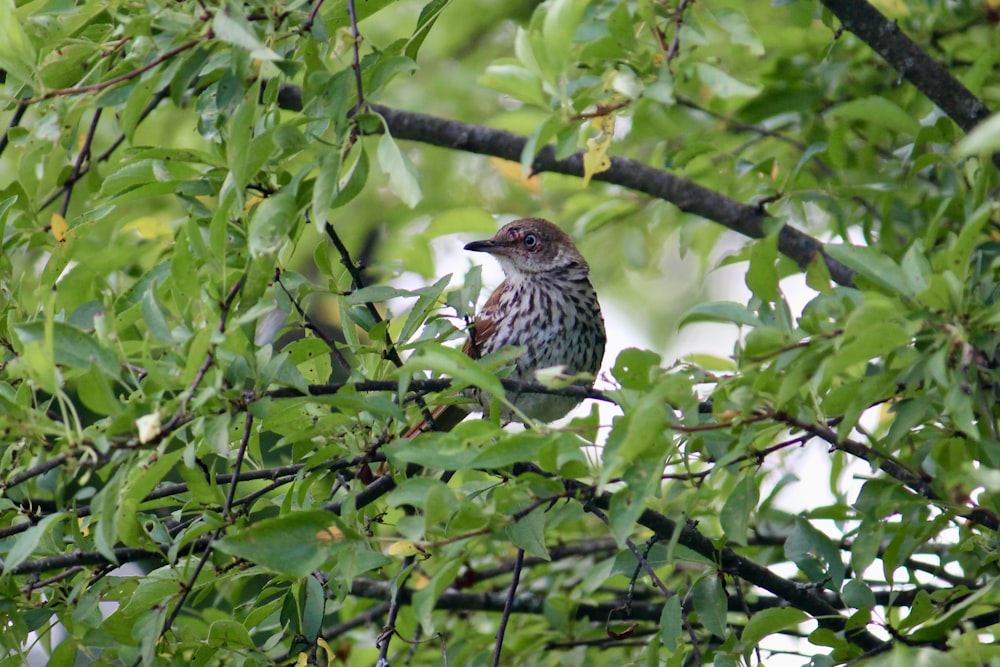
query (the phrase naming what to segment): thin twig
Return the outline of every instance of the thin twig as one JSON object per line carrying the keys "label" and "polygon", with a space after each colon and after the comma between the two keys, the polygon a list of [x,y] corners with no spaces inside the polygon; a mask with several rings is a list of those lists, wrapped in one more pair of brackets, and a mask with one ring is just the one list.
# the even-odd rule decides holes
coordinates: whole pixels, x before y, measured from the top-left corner
{"label": "thin twig", "polygon": [[379,658],[376,664],[379,667],[389,667],[388,653],[391,639],[396,633],[395,623],[401,606],[405,588],[404,584],[408,574],[408,569],[413,561],[413,556],[406,556],[401,563],[399,579],[393,589],[394,590],[388,611],[386,623],[376,641],[376,645],[379,649]]}
{"label": "thin twig", "polygon": [[55,468],[59,467],[69,460],[69,455],[65,453],[56,456],[49,460],[14,475],[0,483],[0,491],[4,491],[33,478],[44,474]]}
{"label": "thin twig", "polygon": [[9,144],[11,130],[19,126],[28,108],[28,102],[21,100],[18,103],[13,116],[8,126],[7,130],[0,138],[0,156],[4,151]]}
{"label": "thin twig", "polygon": [[310,32],[314,24],[320,8],[325,0],[316,0],[314,3],[306,20],[299,30],[303,33]]}
{"label": "thin twig", "polygon": [[693,0],[679,0],[678,5],[674,13],[674,29],[672,38],[665,54],[666,63],[670,66],[679,53],[680,47],[680,35],[684,20],[684,14],[690,4],[692,4]]}
{"label": "thin twig", "polygon": [[237,453],[232,477],[232,481],[230,485],[223,510],[223,517],[228,521],[232,521],[231,509],[232,509],[239,476],[247,447],[249,442],[253,421],[253,414],[248,410],[245,415],[243,432]]}
{"label": "thin twig", "polygon": [[314,322],[304,310],[298,301],[289,291],[282,282],[280,271],[276,276],[275,281],[283,291],[290,301],[300,317],[304,321],[303,328],[313,332],[317,337],[327,345],[336,360],[348,371],[352,370],[351,366],[332,338],[319,326]]}
{"label": "thin twig", "polygon": [[[215,359],[215,346],[210,346],[206,353],[205,358],[188,388],[185,391],[180,404],[171,419],[161,429],[167,431],[173,430],[185,417],[187,403],[197,390]],[[220,316],[217,331],[221,334],[225,333],[228,318],[233,303],[243,285],[244,278],[240,277],[231,287],[225,299],[220,305]]]}
{"label": "thin twig", "polygon": [[524,550],[519,548],[516,555],[511,583],[508,589],[507,596],[496,636],[496,641],[493,656],[492,667],[499,667],[503,641],[512,610],[524,560]]}
{"label": "thin twig", "polygon": [[[753,613],[749,607],[740,582],[739,577],[733,577],[733,583],[737,598],[746,617],[748,622],[752,619]],[[756,655],[758,664],[763,664],[759,644],[755,644],[754,648]],[[741,630],[740,636],[742,636],[742,632]]]}
{"label": "thin twig", "polygon": [[[104,108],[98,107],[94,113],[82,147],[74,163],[73,169],[67,183],[76,183],[79,179],[82,166],[85,161],[89,161],[93,142],[101,115]],[[63,203],[59,214],[65,219],[68,212],[71,197],[73,189],[73,185],[64,185],[63,189],[64,193]]]}
{"label": "thin twig", "polygon": [[351,24],[353,53],[352,67],[355,77],[357,100],[352,110],[355,111],[362,109],[364,104],[364,95],[360,61],[360,42],[362,38],[359,31],[355,4],[355,0],[347,0],[347,5]]}
{"label": "thin twig", "polygon": [[[365,285],[361,271],[352,259],[349,251],[340,238],[332,224],[327,223],[324,227],[326,234],[340,255],[342,264],[344,265],[352,279],[354,289],[362,289]],[[402,366],[403,362],[389,333],[389,328],[385,327],[384,339],[386,347],[384,355],[398,368]],[[423,420],[431,425],[434,421],[433,416],[421,397],[417,396],[414,401],[420,409]],[[383,318],[373,303],[369,301],[365,303],[366,308],[376,323],[382,322]]]}
{"label": "thin twig", "polygon": [[81,566],[68,567],[65,571],[41,581],[33,577],[26,586],[22,588],[22,593],[26,596],[30,596],[33,590],[39,589],[54,584],[71,577],[84,570]]}
{"label": "thin twig", "polygon": [[[285,387],[264,392],[259,397],[278,398],[301,398],[334,394],[343,389],[348,388],[358,392],[398,391],[400,384],[399,380],[365,380],[359,381],[308,385],[308,394],[297,389]],[[570,397],[581,399],[591,399],[615,404],[616,401],[604,391],[580,385],[571,385],[559,388],[552,388],[537,382],[500,379],[501,383],[507,392],[532,393]],[[451,378],[435,378],[423,380],[411,380],[407,386],[411,392],[444,392],[457,385]]]}
{"label": "thin twig", "polygon": [[[88,161],[88,163],[75,177],[71,174],[58,190],[43,201],[39,208],[45,209],[58,199],[67,188],[71,187],[79,180],[88,173],[93,164],[107,161],[113,153],[126,139],[126,135],[122,132],[108,148],[94,159]],[[138,118],[140,122],[148,117],[151,112],[165,99],[169,96],[169,87],[165,87],[156,93],[140,114]]]}
{"label": "thin twig", "polygon": [[114,78],[92,85],[52,90],[38,97],[30,99],[28,103],[36,103],[60,96],[68,96],[100,91],[126,81],[133,79],[154,68],[166,61],[196,46],[206,39],[213,36],[211,32],[204,37],[199,37],[183,44],[162,54],[143,66]]}
{"label": "thin twig", "polygon": [[[177,619],[188,597],[193,590],[199,576],[211,552],[211,545],[221,535],[223,528],[219,527],[212,532],[209,536],[193,573],[187,582],[182,585],[181,595],[169,616],[165,619],[164,624],[159,634],[160,639],[166,636],[172,626],[173,622]],[[141,652],[132,666],[137,667],[142,661]]]}

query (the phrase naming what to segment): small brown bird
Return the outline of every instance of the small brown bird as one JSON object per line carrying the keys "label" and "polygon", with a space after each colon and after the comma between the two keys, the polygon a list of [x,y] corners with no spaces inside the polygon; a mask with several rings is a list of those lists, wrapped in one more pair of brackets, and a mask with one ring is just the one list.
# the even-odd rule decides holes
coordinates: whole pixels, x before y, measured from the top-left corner
{"label": "small brown bird", "polygon": [[[500,263],[506,278],[492,294],[476,317],[464,352],[475,359],[510,345],[526,348],[516,361],[509,379],[533,381],[535,370],[563,365],[567,374],[585,373],[596,374],[603,359],[606,340],[604,324],[595,290],[589,280],[589,266],[566,233],[548,220],[527,217],[504,225],[492,239],[472,242],[465,246],[465,250],[490,253]],[[580,402],[576,398],[533,393],[508,393],[508,399],[529,418],[548,423],[563,416]],[[485,411],[489,409],[490,397],[477,391],[472,393]],[[439,429],[457,424],[456,414],[436,422]],[[501,414],[504,420],[519,419],[508,408]]]}

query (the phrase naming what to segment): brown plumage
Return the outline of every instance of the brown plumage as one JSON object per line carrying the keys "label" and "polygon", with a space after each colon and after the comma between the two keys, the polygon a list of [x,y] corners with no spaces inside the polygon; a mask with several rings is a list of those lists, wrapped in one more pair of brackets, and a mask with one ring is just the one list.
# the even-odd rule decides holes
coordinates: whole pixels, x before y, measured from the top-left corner
{"label": "brown plumage", "polygon": [[[603,358],[606,336],[597,296],[589,280],[589,266],[566,233],[552,223],[538,218],[527,218],[505,224],[492,239],[466,244],[466,250],[490,253],[498,260],[506,277],[489,298],[476,318],[472,337],[465,347],[466,354],[476,357],[510,346],[524,346],[526,351],[517,359],[511,379],[534,381],[534,370],[563,365],[568,374],[585,373],[596,374]],[[510,400],[529,417],[546,422],[562,417],[579,402],[575,399],[541,394],[509,395]],[[514,414],[505,414],[505,418],[514,418]]]}
{"label": "brown plumage", "polygon": [[[603,358],[606,339],[604,324],[596,294],[589,280],[589,266],[566,233],[551,222],[538,218],[525,218],[504,225],[492,239],[467,243],[465,250],[490,253],[500,264],[506,277],[491,295],[476,317],[464,352],[474,359],[509,346],[525,347],[525,351],[516,361],[509,379],[533,381],[535,370],[563,365],[567,374],[585,373],[596,374]],[[561,418],[580,401],[573,398],[532,393],[515,394],[508,391],[508,399],[530,419],[546,422]],[[437,428],[451,428],[461,416],[444,413],[435,418]],[[474,389],[470,393],[485,411],[489,407],[491,398]],[[517,414],[507,409],[502,413],[505,420],[518,419]]]}

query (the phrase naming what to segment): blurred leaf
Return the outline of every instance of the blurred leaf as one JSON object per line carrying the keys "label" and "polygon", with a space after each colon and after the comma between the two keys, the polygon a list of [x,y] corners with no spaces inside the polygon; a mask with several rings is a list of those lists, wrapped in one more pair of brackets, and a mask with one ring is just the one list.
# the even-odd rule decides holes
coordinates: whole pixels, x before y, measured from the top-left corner
{"label": "blurred leaf", "polygon": [[724,533],[727,539],[736,543],[746,545],[749,534],[750,516],[756,513],[759,499],[759,491],[756,478],[751,474],[746,474],[738,483],[723,505],[720,515],[720,522]]}
{"label": "blurred leaf", "polygon": [[629,348],[622,351],[617,358],[612,372],[623,388],[642,389],[648,388],[655,376],[660,370],[661,357],[654,352],[633,348]]}
{"label": "blurred leaf", "polygon": [[659,623],[660,633],[660,639],[663,645],[668,651],[675,651],[683,629],[681,604],[679,595],[676,594],[669,597],[663,607]]}
{"label": "blurred leaf", "polygon": [[100,345],[91,335],[66,323],[37,321],[15,324],[13,328],[22,345],[43,344],[53,355],[50,359],[59,365],[80,369],[87,369],[93,366],[109,377],[117,379],[120,375],[120,366],[116,354]]}
{"label": "blurred leaf", "polygon": [[256,258],[264,258],[278,252],[286,242],[291,231],[297,224],[296,216],[299,211],[294,197],[289,193],[282,191],[270,196],[262,201],[257,207],[251,219],[249,227],[248,246],[252,256]]}
{"label": "blurred leaf", "polygon": [[549,108],[548,96],[543,92],[542,83],[536,74],[525,68],[515,64],[496,64],[487,67],[485,73],[478,78],[479,85],[491,88],[508,95],[517,100],[543,108]]}
{"label": "blurred leaf", "polygon": [[691,591],[692,600],[694,608],[702,625],[715,636],[723,638],[727,635],[727,599],[718,577],[713,572],[709,572],[696,582]]}
{"label": "blurred leaf", "polygon": [[0,67],[19,79],[22,84],[30,83],[37,58],[36,50],[26,34],[16,11],[16,6],[13,0],[0,0],[0,26],[3,32],[3,37],[0,41]]}
{"label": "blurred leaf", "polygon": [[69,518],[70,514],[61,512],[46,516],[12,540],[12,545],[7,552],[3,561],[3,570],[0,575],[7,577],[11,576],[11,572],[28,559],[38,548],[43,539],[47,537],[50,530],[59,523]]}
{"label": "blurred leaf", "polygon": [[901,268],[889,257],[875,249],[863,246],[832,245],[828,244],[825,249],[829,256],[854,271],[874,284],[904,296],[909,297],[915,296],[917,287],[907,276]]}
{"label": "blurred leaf", "polygon": [[696,68],[699,77],[704,84],[718,97],[726,99],[736,97],[751,97],[760,93],[762,89],[758,86],[754,86],[746,84],[717,68],[706,63],[697,63]]}
{"label": "blurred leaf", "polygon": [[851,100],[833,108],[828,112],[831,117],[865,121],[876,124],[891,130],[904,132],[911,135],[916,135],[919,131],[921,126],[913,117],[892,101],[882,96],[872,96],[867,98]]}
{"label": "blurred leaf", "polygon": [[862,581],[858,579],[850,579],[845,584],[841,592],[841,597],[848,606],[858,609],[872,609],[877,605],[875,596],[871,589]]}
{"label": "blurred leaf", "polygon": [[577,29],[589,4],[589,0],[552,0],[545,5],[546,10],[542,26],[541,35],[545,48],[547,61],[556,73],[561,70],[568,64],[566,60]]}
{"label": "blurred leaf", "polygon": [[284,513],[278,517],[258,521],[245,528],[239,529],[216,542],[214,546],[222,552],[251,561],[277,573],[295,577],[305,577],[320,566],[335,552],[343,547],[346,539],[334,515],[323,511],[295,511]]}
{"label": "blurred leaf", "polygon": [[268,61],[276,61],[282,59],[279,55],[263,44],[257,36],[252,26],[246,19],[241,11],[231,11],[231,7],[224,10],[215,12],[212,24],[212,28],[215,36],[224,41],[249,51],[251,58]]}
{"label": "blurred leaf", "polygon": [[549,554],[545,544],[545,513],[544,508],[538,508],[518,520],[508,524],[505,529],[506,534],[514,545],[524,550],[527,554],[549,560]]}
{"label": "blurred leaf", "polygon": [[747,306],[733,302],[710,302],[696,305],[685,313],[678,326],[682,327],[695,322],[716,322],[733,323],[738,325],[759,326],[763,324],[760,320]]}
{"label": "blurred leaf", "polygon": [[499,379],[496,375],[485,370],[469,357],[458,350],[439,345],[427,345],[407,361],[405,367],[417,370],[430,370],[452,378],[458,383],[472,385],[485,390],[497,397],[502,397],[505,391]]}
{"label": "blurred leaf", "polygon": [[1000,151],[1000,114],[994,114],[977,125],[964,137],[958,142],[953,151],[956,156],[961,157],[973,155],[981,155]]}
{"label": "blurred leaf", "polygon": [[763,638],[798,626],[809,618],[807,614],[799,609],[789,608],[773,608],[756,611],[745,626],[739,640],[748,645],[755,645]]}
{"label": "blurred leaf", "polygon": [[412,208],[421,200],[422,194],[414,166],[399,149],[392,137],[387,133],[383,133],[380,137],[378,143],[378,158],[381,169],[388,175],[390,189],[403,203]]}
{"label": "blurred leaf", "polygon": [[747,47],[751,55],[757,57],[765,55],[765,49],[759,36],[750,23],[745,14],[737,10],[729,9],[721,9],[714,12],[714,17],[719,24],[728,34],[732,43]]}

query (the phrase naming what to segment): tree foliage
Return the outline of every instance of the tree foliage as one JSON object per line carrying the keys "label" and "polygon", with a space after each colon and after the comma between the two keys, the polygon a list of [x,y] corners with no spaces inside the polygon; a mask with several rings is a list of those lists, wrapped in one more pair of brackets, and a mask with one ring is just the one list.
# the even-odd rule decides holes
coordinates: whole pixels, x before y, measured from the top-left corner
{"label": "tree foliage", "polygon": [[[712,664],[984,664],[1000,660],[996,647],[1000,481],[997,151],[1000,126],[987,110],[999,93],[992,4],[971,2],[639,0],[223,2],[0,2],[0,64],[6,133],[0,138],[0,423],[3,429],[0,510],[0,664],[208,665],[213,664]],[[548,217],[571,231],[591,265],[611,329],[627,341],[590,390],[548,382],[533,389],[586,397],[585,410],[567,424],[520,429],[480,419],[406,438],[409,428],[472,385],[498,394],[525,386],[502,378],[505,359],[473,361],[457,352],[484,281],[467,259],[442,261],[448,239],[491,235],[496,215]],[[704,346],[681,360],[663,354],[675,331],[707,322],[738,333],[731,349]],[[718,299],[707,284],[720,271],[744,279],[747,296]]]}

